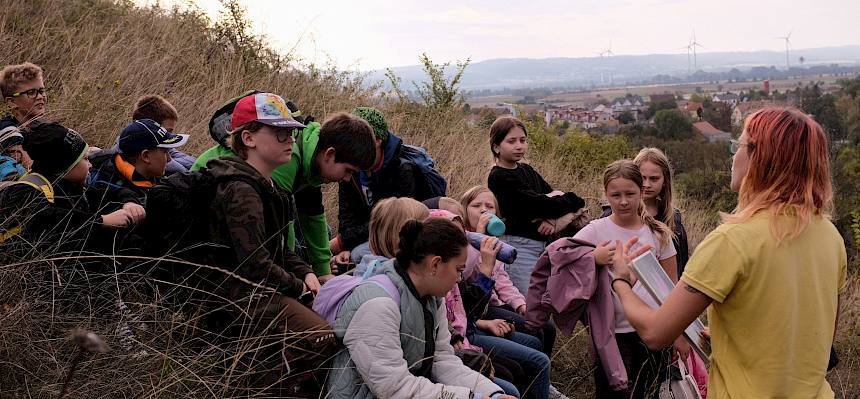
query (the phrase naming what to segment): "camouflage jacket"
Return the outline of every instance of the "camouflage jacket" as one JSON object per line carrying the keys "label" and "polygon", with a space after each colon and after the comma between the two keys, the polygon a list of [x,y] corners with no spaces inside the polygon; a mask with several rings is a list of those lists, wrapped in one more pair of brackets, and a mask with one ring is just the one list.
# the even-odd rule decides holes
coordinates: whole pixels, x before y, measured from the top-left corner
{"label": "camouflage jacket", "polygon": [[[213,243],[224,245],[224,250],[212,251],[210,262],[251,282],[274,288],[285,295],[295,298],[303,292],[305,276],[313,271],[306,263],[286,246],[288,223],[294,213],[289,194],[274,186],[271,180],[265,178],[250,165],[237,157],[224,157],[210,161],[207,168],[215,177],[238,176],[250,177],[259,184],[254,187],[246,181],[238,179],[219,184],[210,211],[210,230]],[[226,278],[224,287],[230,299],[242,298],[254,290],[253,286],[235,278]]]}

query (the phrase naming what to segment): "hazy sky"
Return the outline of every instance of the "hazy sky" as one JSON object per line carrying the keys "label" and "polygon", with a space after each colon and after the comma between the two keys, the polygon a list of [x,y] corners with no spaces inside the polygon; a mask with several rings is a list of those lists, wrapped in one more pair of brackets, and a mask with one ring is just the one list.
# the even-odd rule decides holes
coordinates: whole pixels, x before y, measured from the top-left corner
{"label": "hazy sky", "polygon": [[[715,0],[705,1],[669,0],[526,0],[461,1],[445,0],[419,1],[408,0],[386,1],[375,0],[347,1],[319,0],[245,0],[244,4],[258,31],[267,34],[274,46],[314,62],[334,61],[342,68],[362,70],[416,64],[420,52],[426,52],[436,62],[459,60],[471,57],[473,61],[518,57],[532,58],[593,56],[610,47],[615,54],[684,53],[694,29],[702,52],[727,51],[784,50],[784,42],[776,38],[792,31],[791,40],[793,49],[860,44],[860,0]],[[217,0],[190,0],[215,16],[220,6]]]}

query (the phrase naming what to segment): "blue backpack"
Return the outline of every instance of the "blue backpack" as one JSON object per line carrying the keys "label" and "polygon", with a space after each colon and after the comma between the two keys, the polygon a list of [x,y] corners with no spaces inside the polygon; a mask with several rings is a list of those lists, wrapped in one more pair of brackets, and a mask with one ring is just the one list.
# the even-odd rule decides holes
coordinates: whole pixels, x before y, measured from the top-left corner
{"label": "blue backpack", "polygon": [[406,144],[403,144],[401,160],[403,162],[412,164],[419,168],[425,179],[428,185],[429,189],[430,198],[445,196],[447,195],[447,182],[438,170],[435,169],[435,161],[424,148]]}
{"label": "blue backpack", "polygon": [[356,288],[361,285],[367,283],[375,284],[384,289],[395,302],[399,309],[400,303],[400,293],[389,277],[384,274],[371,275],[379,261],[374,261],[362,276],[342,275],[335,277],[324,284],[320,290],[313,304],[313,310],[318,314],[328,321],[333,327],[338,314],[343,303]]}
{"label": "blue backpack", "polygon": [[27,172],[25,168],[21,165],[14,159],[8,156],[4,155],[0,155],[0,181],[6,181],[17,180]]}

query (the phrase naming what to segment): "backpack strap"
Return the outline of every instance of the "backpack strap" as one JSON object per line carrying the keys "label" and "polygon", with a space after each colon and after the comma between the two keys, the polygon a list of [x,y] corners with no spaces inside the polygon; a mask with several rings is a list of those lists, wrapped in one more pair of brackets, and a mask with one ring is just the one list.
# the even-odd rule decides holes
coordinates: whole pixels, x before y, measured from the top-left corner
{"label": "backpack strap", "polygon": [[[54,203],[54,193],[52,185],[50,183],[45,177],[38,173],[28,172],[23,175],[16,182],[3,182],[4,184],[0,186],[0,188],[5,188],[15,184],[24,184],[32,187],[42,193],[50,203]],[[17,225],[19,226],[12,227],[4,231],[0,231],[0,244],[20,234],[23,230],[23,225]]]}
{"label": "backpack strap", "polygon": [[20,184],[26,184],[40,191],[50,203],[54,203],[54,192],[53,187],[49,181],[45,177],[38,173],[28,172],[19,179],[17,183]]}

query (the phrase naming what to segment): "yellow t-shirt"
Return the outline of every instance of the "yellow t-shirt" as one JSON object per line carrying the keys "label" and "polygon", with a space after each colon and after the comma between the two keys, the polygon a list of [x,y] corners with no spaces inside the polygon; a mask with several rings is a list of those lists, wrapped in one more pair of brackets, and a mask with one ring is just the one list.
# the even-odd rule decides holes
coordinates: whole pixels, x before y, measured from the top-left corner
{"label": "yellow t-shirt", "polygon": [[714,300],[707,313],[712,339],[711,368],[709,373],[708,398],[833,398],[834,394],[825,377],[835,326],[839,294],[846,286],[847,259],[843,240],[832,223],[822,217],[814,217],[798,238],[784,240],[778,247],[770,229],[770,216],[764,211],[743,224],[722,224],[706,237],[687,264],[682,280]]}

